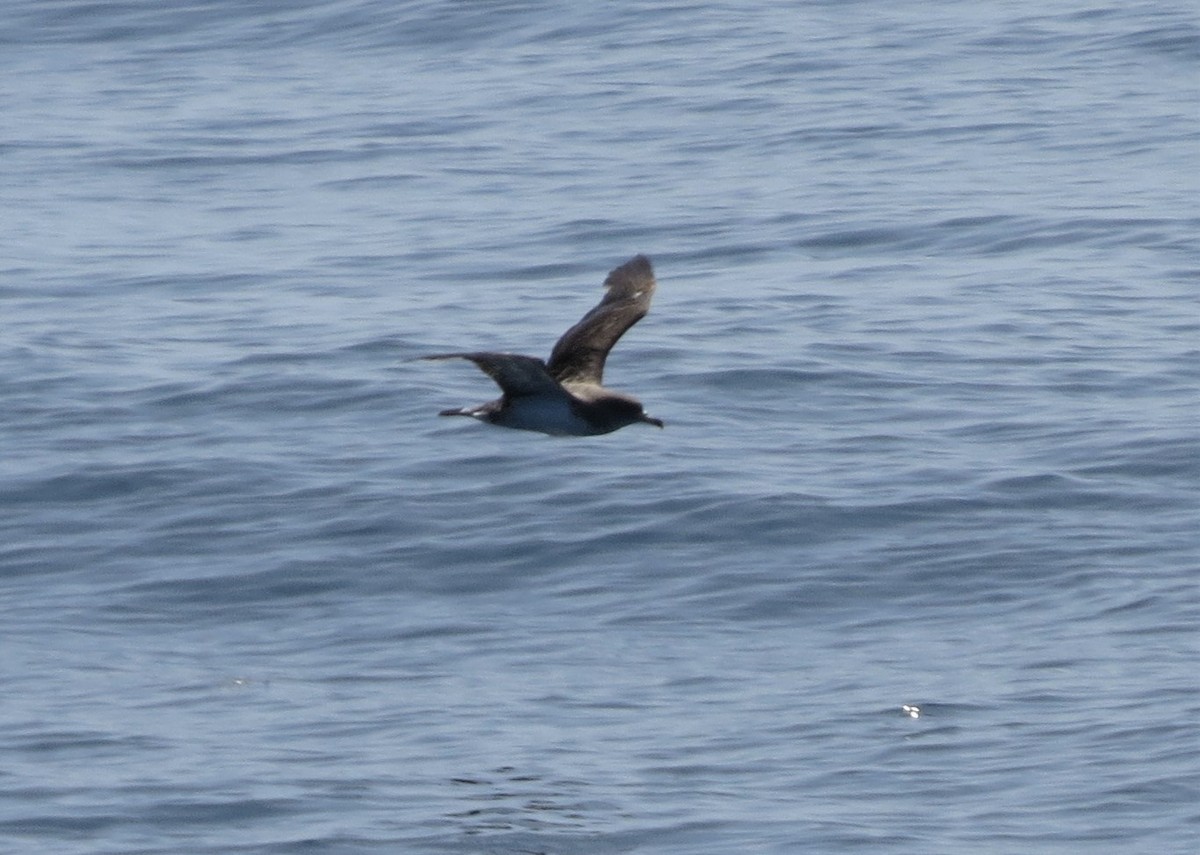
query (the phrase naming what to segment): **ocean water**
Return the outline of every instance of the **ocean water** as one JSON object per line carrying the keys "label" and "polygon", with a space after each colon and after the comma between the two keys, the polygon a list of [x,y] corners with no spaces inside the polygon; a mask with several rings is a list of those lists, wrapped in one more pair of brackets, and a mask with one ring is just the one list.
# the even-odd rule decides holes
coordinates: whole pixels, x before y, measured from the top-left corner
{"label": "ocean water", "polygon": [[[786,853],[1192,853],[1200,850],[1200,19],[1193,2],[1093,2],[503,3],[312,0],[292,3],[10,0],[0,12],[0,202],[0,853],[148,853],[551,855]],[[605,272],[639,251],[653,257],[660,286],[651,312],[612,352],[606,382],[635,394],[668,426],[564,440],[435,416],[440,409],[489,400],[495,388],[473,365],[416,360],[452,348],[541,354],[598,299]]]}

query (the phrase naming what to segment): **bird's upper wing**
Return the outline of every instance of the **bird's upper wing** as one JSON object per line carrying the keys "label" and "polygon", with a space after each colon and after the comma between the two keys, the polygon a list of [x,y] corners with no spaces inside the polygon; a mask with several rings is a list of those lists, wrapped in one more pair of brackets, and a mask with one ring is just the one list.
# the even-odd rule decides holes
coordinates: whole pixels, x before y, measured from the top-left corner
{"label": "bird's upper wing", "polygon": [[604,283],[607,290],[602,300],[558,340],[546,366],[551,377],[563,384],[601,384],[606,357],[610,350],[624,333],[647,313],[656,284],[651,263],[644,255],[638,255],[610,272]]}
{"label": "bird's upper wing", "polygon": [[546,364],[539,358],[515,354],[484,352],[462,352],[425,356],[420,358],[430,360],[460,358],[472,361],[498,384],[506,396],[517,397],[547,393],[564,393],[562,387],[547,371]]}

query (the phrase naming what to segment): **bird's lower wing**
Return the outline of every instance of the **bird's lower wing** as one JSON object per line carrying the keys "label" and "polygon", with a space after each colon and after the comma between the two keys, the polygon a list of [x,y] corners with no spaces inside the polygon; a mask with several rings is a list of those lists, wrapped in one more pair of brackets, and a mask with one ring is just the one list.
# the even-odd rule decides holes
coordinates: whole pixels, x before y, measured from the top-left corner
{"label": "bird's lower wing", "polygon": [[463,352],[425,356],[420,358],[427,360],[440,360],[460,358],[473,362],[485,373],[493,379],[507,396],[522,396],[549,393],[565,394],[563,388],[547,371],[545,363],[539,358],[515,354],[483,352]]}

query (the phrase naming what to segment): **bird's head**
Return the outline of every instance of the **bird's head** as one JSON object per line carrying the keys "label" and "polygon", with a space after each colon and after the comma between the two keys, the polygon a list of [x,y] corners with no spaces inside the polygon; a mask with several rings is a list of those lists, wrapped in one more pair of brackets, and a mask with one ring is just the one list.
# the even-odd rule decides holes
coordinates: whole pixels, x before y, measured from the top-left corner
{"label": "bird's head", "polygon": [[665,427],[663,421],[647,414],[640,402],[630,396],[617,393],[612,393],[605,403],[613,422],[619,427],[636,423],[645,423],[661,428]]}

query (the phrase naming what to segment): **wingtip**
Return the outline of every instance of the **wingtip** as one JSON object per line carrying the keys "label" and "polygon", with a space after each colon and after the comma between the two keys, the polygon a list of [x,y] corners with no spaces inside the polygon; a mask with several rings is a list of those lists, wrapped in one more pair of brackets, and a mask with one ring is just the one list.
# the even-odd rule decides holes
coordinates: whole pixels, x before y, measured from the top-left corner
{"label": "wingtip", "polygon": [[631,278],[648,278],[652,280],[654,276],[653,265],[649,257],[644,254],[639,253],[615,268],[609,273],[608,280],[611,283],[620,279]]}

